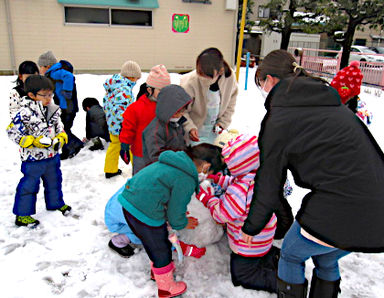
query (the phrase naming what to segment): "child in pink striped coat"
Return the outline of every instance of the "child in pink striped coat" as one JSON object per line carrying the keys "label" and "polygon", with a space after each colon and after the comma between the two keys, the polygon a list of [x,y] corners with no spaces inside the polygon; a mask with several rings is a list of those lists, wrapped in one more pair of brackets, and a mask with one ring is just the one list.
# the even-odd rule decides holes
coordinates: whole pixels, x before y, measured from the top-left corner
{"label": "child in pink striped coat", "polygon": [[[232,176],[217,175],[208,177],[225,190],[224,194],[219,197],[214,196],[210,190],[204,192],[202,188],[196,197],[209,209],[214,220],[219,223],[226,224],[229,244],[232,251],[231,258],[231,274],[233,285],[247,288],[272,292],[277,292],[276,285],[277,266],[280,250],[272,245],[275,235],[281,238],[289,228],[293,220],[293,216],[288,204],[285,199],[280,209],[273,213],[263,229],[258,235],[254,236],[251,245],[246,244],[241,238],[241,229],[247,217],[253,193],[255,175],[259,165],[259,150],[257,136],[240,135],[226,144],[222,149],[222,155]],[[281,220],[277,229],[277,215]]]}

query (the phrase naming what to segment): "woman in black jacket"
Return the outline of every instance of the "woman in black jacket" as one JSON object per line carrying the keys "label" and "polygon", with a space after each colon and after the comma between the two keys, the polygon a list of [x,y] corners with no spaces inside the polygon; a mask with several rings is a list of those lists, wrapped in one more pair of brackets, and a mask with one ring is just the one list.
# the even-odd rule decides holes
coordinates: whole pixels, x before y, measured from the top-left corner
{"label": "woman in black jacket", "polygon": [[367,128],[340,100],[338,93],[324,81],[315,78],[306,73],[296,62],[293,56],[284,50],[276,50],[267,55],[258,69],[255,77],[256,83],[267,96],[265,104],[267,111],[262,123],[259,136],[260,156],[260,167],[255,178],[255,189],[248,217],[243,227],[243,240],[247,241],[261,231],[282,198],[282,191],[288,169],[292,172],[297,185],[311,190],[303,199],[301,207],[296,216],[296,220],[286,235],[282,247],[278,273],[278,285],[279,297],[306,297],[307,283],[304,274],[305,261],[311,257],[315,265],[311,286],[310,297],[336,297],[339,290],[340,278],[338,259],[353,251],[366,252],[384,252],[384,238],[382,234],[384,227],[384,154]]}

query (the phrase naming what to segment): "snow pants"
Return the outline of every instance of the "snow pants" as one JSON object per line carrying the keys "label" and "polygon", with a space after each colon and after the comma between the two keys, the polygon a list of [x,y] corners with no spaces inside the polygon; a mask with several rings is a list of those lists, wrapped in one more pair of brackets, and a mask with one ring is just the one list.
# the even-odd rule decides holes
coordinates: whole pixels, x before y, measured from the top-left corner
{"label": "snow pants", "polygon": [[118,196],[124,191],[125,185],[119,189],[110,199],[107,204],[105,208],[105,223],[109,231],[113,233],[125,234],[133,244],[142,244],[139,238],[133,233],[126,220],[123,213],[123,208],[118,201]]}
{"label": "snow pants", "polygon": [[165,223],[159,227],[149,226],[142,222],[137,219],[124,209],[123,210],[124,215],[128,224],[132,230],[141,241],[147,254],[149,258],[153,263],[153,267],[157,268],[161,268],[169,265],[172,261],[172,244],[168,239],[168,235],[167,224]]}
{"label": "snow pants", "polygon": [[106,154],[104,170],[105,173],[116,173],[118,170],[119,158],[120,156],[121,144],[119,140],[119,135],[114,135],[110,134],[110,138],[111,142],[108,147]]}
{"label": "snow pants", "polygon": [[241,256],[232,252],[230,259],[230,267],[232,283],[236,286],[241,286],[248,289],[261,290],[273,293],[277,293],[277,271],[280,252],[279,248],[272,246],[269,252],[265,255],[261,257],[247,257]]}
{"label": "snow pants", "polygon": [[21,171],[24,175],[21,179],[17,187],[13,209],[13,213],[16,215],[23,216],[31,215],[36,213],[36,202],[40,184],[40,178],[42,179],[44,188],[44,195],[47,210],[55,210],[62,207],[64,205],[62,189],[62,174],[60,168],[60,158],[58,154],[54,157],[37,161],[23,161],[21,167]]}

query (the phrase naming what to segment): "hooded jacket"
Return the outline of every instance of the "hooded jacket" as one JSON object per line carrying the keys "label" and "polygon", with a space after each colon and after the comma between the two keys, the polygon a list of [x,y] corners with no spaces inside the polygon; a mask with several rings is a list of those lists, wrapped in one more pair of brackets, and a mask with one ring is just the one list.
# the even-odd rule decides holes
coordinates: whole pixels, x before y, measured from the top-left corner
{"label": "hooded jacket", "polygon": [[[193,128],[198,129],[202,127],[207,115],[207,93],[210,86],[204,81],[199,79],[199,76],[195,70],[182,76],[181,75],[180,84],[191,97],[193,101],[189,106],[184,116],[187,120],[184,124],[184,128],[187,133]],[[218,118],[216,123],[225,129],[230,125],[235,108],[238,92],[238,88],[235,76],[233,73],[229,77],[221,76],[218,82],[221,98]]]}
{"label": "hooded jacket", "polygon": [[140,221],[150,226],[160,226],[168,221],[172,228],[178,230],[182,229],[187,225],[188,221],[186,216],[187,206],[191,199],[192,194],[199,191],[198,173],[195,165],[185,152],[164,151],[160,156],[158,161],[143,169],[127,181],[124,190],[118,199],[121,204],[126,210]]}
{"label": "hooded jacket", "polygon": [[143,154],[144,160],[147,165],[156,161],[161,153],[166,150],[170,150],[177,151],[186,149],[186,146],[184,138],[184,130],[182,124],[185,120],[184,116],[177,122],[171,122],[170,120],[173,115],[191,102],[191,98],[181,86],[171,84],[161,89],[157,99],[156,112],[156,116],[146,128],[143,133]]}
{"label": "hooded jacket", "polygon": [[[74,75],[69,71],[65,70],[60,62],[58,62],[50,67],[47,71],[45,75],[49,78],[53,80],[55,87],[55,95],[58,99],[59,102],[55,103],[59,104],[61,109],[65,110],[69,109],[69,113],[76,112],[77,104],[76,102],[76,108],[74,107],[74,103],[68,102],[67,101],[62,92],[63,91],[67,91],[74,92]],[[69,102],[72,99],[68,99]]]}
{"label": "hooded jacket", "polygon": [[[241,229],[247,216],[250,206],[254,189],[254,180],[259,164],[259,149],[256,135],[252,136],[240,135],[223,147],[222,154],[232,176],[222,176],[217,183],[226,191],[221,197],[214,197],[210,198],[207,205],[213,217],[218,223],[222,223],[227,225],[227,234],[230,247],[234,253],[247,257],[260,257],[268,253],[272,246],[277,224],[276,214],[272,214],[270,219],[260,233],[254,236],[250,245],[243,241]],[[289,226],[292,222],[293,216],[290,216]]]}
{"label": "hooded jacket", "polygon": [[384,238],[382,234],[384,227],[384,220],[382,215],[384,208],[384,154],[367,128],[346,106],[342,105],[339,96],[335,90],[318,80],[303,76],[281,80],[271,91],[266,100],[267,113],[263,120],[259,137],[259,143],[261,155],[260,166],[255,179],[255,189],[249,213],[242,230],[249,235],[254,235],[260,232],[282,198],[281,188],[286,178],[287,168],[291,171],[298,186],[311,190],[303,199],[301,207],[296,216],[298,223],[311,235],[328,244],[347,251],[380,252],[384,251]]}
{"label": "hooded jacket", "polygon": [[[11,124],[7,128],[7,132],[10,139],[19,145],[20,141],[23,136],[31,135],[34,137],[44,136],[53,139],[58,134],[64,132],[64,128],[60,118],[61,111],[59,107],[51,102],[46,108],[44,108],[41,101],[35,101],[27,97],[23,97],[21,107],[19,111],[12,120]],[[54,150],[53,147],[43,148],[32,147],[28,148],[20,147],[20,155],[22,161],[36,161],[54,157],[54,156],[60,152]]]}
{"label": "hooded jacket", "polygon": [[123,119],[122,115],[128,106],[135,101],[135,98],[132,90],[136,83],[123,76],[119,74],[114,74],[111,78],[107,80],[103,85],[106,91],[106,94],[103,99],[103,108],[105,112],[109,131],[113,135],[119,135]]}

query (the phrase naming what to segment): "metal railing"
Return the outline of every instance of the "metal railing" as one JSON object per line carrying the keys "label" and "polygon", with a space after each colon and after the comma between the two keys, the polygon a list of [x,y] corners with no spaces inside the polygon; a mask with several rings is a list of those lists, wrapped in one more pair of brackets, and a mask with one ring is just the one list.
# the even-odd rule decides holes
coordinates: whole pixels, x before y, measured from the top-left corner
{"label": "metal railing", "polygon": [[[341,51],[330,50],[314,49],[304,48],[300,49],[296,48],[288,48],[288,51],[294,55],[298,63],[308,71],[322,76],[333,77],[340,69]],[[359,61],[361,71],[363,75],[363,83],[370,85],[378,86],[384,89],[384,62]],[[354,52],[353,54],[364,56],[380,56],[384,58],[384,54],[367,54]]]}

